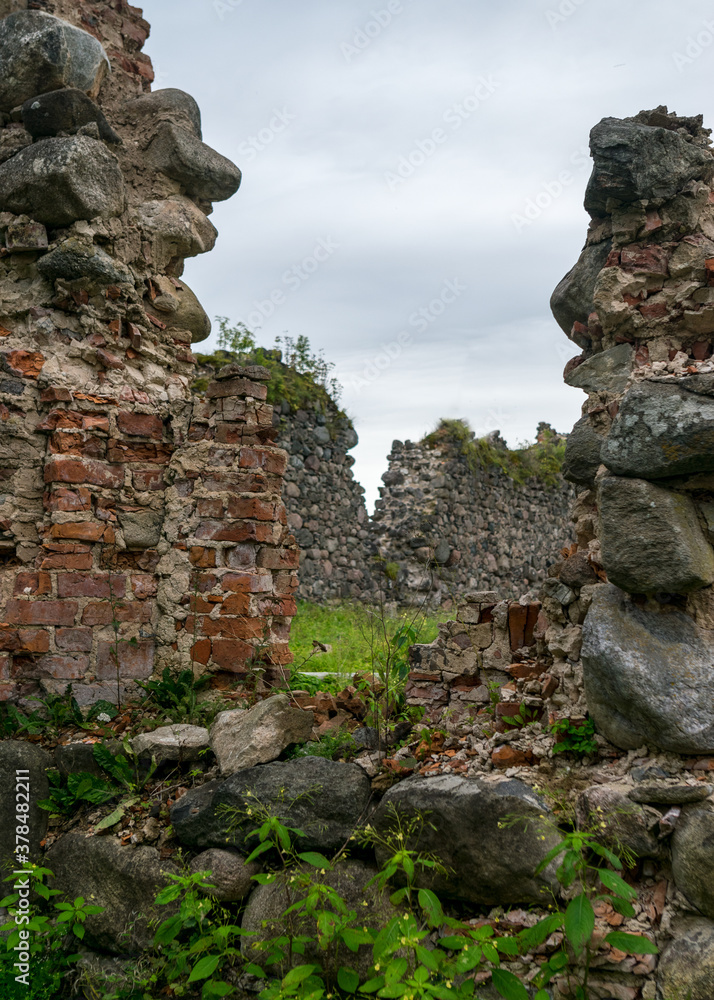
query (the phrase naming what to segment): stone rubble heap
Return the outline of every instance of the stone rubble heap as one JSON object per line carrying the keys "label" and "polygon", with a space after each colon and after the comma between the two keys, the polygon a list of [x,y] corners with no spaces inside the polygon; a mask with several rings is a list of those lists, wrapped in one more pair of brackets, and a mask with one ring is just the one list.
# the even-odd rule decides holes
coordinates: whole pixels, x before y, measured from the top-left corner
{"label": "stone rubble heap", "polygon": [[0,22],[0,698],[20,697],[73,684],[80,702],[117,697],[117,672],[124,696],[138,680],[171,665],[245,674],[251,666],[278,667],[290,660],[287,643],[298,557],[280,494],[287,455],[272,445],[272,408],[266,404],[265,369],[233,367],[208,387],[205,400],[192,400],[190,387],[194,361],[190,345],[209,336],[211,322],[182,276],[184,259],[211,250],[218,234],[208,218],[213,201],[229,198],[241,183],[238,167],[202,142],[200,111],[191,96],[175,88],[150,92],[151,62],[140,51],[150,29],[138,10],[122,0],[78,4],[72,0],[1,0]]}

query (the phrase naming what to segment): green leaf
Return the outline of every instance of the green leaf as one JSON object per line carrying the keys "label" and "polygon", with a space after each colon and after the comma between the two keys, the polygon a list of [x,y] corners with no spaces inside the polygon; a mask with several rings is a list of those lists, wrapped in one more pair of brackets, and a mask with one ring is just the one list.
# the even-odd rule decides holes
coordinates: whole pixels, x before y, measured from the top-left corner
{"label": "green leaf", "polygon": [[161,905],[169,903],[177,899],[181,895],[182,889],[181,885],[177,883],[165,887],[156,897],[155,902]]}
{"label": "green leaf", "polygon": [[599,869],[598,874],[601,882],[609,889],[622,898],[629,900],[636,898],[637,894],[635,890],[629,885],[617,874],[606,869]]}
{"label": "green leaf", "polygon": [[583,892],[569,903],[565,913],[564,926],[566,937],[576,952],[581,952],[591,937],[595,927],[595,916],[591,902]]}
{"label": "green leaf", "polygon": [[520,948],[518,940],[516,938],[506,937],[496,939],[495,944],[499,952],[507,955],[514,956],[518,955],[520,952]]}
{"label": "green leaf", "polygon": [[618,931],[612,931],[605,938],[606,942],[618,950],[632,954],[658,954],[658,948],[652,941],[645,937]]}
{"label": "green leaf", "polygon": [[385,981],[384,975],[369,980],[360,987],[360,992],[367,993],[375,993],[384,987]]}
{"label": "green leaf", "polygon": [[469,943],[467,938],[460,936],[446,936],[439,939],[439,945],[444,948],[451,950],[460,950],[466,947]]}
{"label": "green leaf", "polygon": [[605,898],[612,906],[615,911],[628,918],[636,917],[636,913],[634,908],[630,902],[619,897],[613,897],[609,896]]}
{"label": "green leaf", "polygon": [[361,945],[371,943],[372,939],[368,931],[357,930],[353,928],[344,928],[341,932],[341,937],[344,943],[351,951],[356,952]]}
{"label": "green leaf", "polygon": [[560,912],[548,916],[541,920],[531,928],[526,929],[519,934],[519,939],[525,953],[537,947],[545,941],[553,932],[561,927],[563,922],[563,916]]}
{"label": "green leaf", "polygon": [[328,870],[331,866],[331,864],[325,856],[317,852],[306,852],[298,854],[299,859],[316,868],[320,869],[324,868]]}
{"label": "green leaf", "polygon": [[203,1000],[213,1000],[213,998],[219,998],[227,996],[234,993],[234,987],[227,983],[222,981],[209,980],[203,985],[202,996]]}
{"label": "green leaf", "polygon": [[492,973],[493,984],[497,990],[505,1000],[529,1000],[529,995],[527,990],[517,977],[512,973],[502,969],[494,969]]}
{"label": "green leaf", "polygon": [[266,840],[259,844],[246,859],[245,863],[247,864],[254,860],[259,856],[267,851],[272,849],[273,845],[271,841]]}
{"label": "green leaf", "polygon": [[359,985],[359,976],[353,969],[346,967],[340,967],[337,978],[338,984],[342,990],[353,994],[357,989]]}
{"label": "green leaf", "polygon": [[174,940],[180,932],[183,925],[183,921],[181,917],[177,915],[168,919],[161,924],[155,933],[154,942],[155,945],[167,944]]}
{"label": "green leaf", "polygon": [[290,970],[282,981],[283,987],[289,987],[297,985],[301,983],[319,969],[314,965],[300,965]]}
{"label": "green leaf", "polygon": [[208,955],[199,960],[193,968],[188,980],[189,983],[208,978],[212,975],[221,960],[221,955]]}
{"label": "green leaf", "polygon": [[440,900],[431,890],[425,889],[420,889],[418,893],[419,904],[426,914],[428,922],[431,927],[439,927],[443,922],[443,911]]}
{"label": "green leaf", "polygon": [[590,844],[593,851],[600,856],[608,860],[613,866],[619,870],[622,870],[622,863],[619,857],[611,851],[599,843],[594,842]]}
{"label": "green leaf", "polygon": [[140,799],[136,797],[131,799],[125,800],[121,803],[109,814],[100,821],[95,827],[95,833],[112,826],[121,820],[127,808],[137,803]]}

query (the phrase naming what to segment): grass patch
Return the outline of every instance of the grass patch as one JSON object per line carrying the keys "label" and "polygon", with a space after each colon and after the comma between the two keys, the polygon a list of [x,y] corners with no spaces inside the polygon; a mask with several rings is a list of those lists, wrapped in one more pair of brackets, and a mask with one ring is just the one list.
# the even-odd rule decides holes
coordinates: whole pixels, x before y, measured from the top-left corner
{"label": "grass patch", "polygon": [[513,450],[495,445],[487,438],[476,438],[467,421],[452,419],[442,419],[435,431],[425,437],[422,442],[428,447],[437,447],[451,444],[457,448],[473,472],[488,466],[497,466],[517,484],[523,484],[533,478],[545,485],[554,488],[562,484],[562,466],[565,454],[566,438],[545,424],[539,425],[539,441]]}
{"label": "grass patch", "polygon": [[[370,609],[361,604],[345,602],[332,606],[323,606],[299,601],[297,614],[292,622],[290,648],[295,657],[293,670],[322,671],[346,674],[371,670],[373,652],[383,647],[379,609]],[[438,622],[446,620],[450,616],[444,611],[440,617],[419,615],[416,624],[419,642],[428,643],[437,637]],[[386,618],[386,631],[390,637],[407,621],[411,621],[415,613],[411,611]],[[332,652],[315,654],[306,662],[313,651],[313,641],[332,646]]]}

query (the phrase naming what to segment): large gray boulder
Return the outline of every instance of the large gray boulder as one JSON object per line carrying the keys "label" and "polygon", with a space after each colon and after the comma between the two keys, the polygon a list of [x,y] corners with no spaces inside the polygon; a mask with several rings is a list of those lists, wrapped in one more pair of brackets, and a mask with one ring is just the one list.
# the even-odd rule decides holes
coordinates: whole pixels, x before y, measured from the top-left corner
{"label": "large gray boulder", "polygon": [[[432,869],[418,870],[417,883],[444,895],[479,904],[502,905],[543,902],[551,891],[558,892],[554,865],[537,876],[535,871],[542,859],[560,840],[552,815],[543,801],[529,786],[517,780],[486,781],[439,774],[435,778],[411,777],[390,788],[375,811],[371,824],[382,838],[415,820],[416,828],[407,839],[409,847],[435,855],[446,868],[446,873],[435,873]],[[389,855],[385,847],[377,845],[377,862],[382,865]]]}
{"label": "large gray boulder", "polygon": [[[40,843],[46,835],[49,813],[38,807],[38,803],[49,796],[49,785],[46,772],[53,762],[50,755],[40,747],[23,741],[5,740],[0,742],[0,814],[3,818],[0,828],[0,871],[6,872],[6,866],[14,863],[14,854],[16,847],[16,818],[29,817],[24,821],[29,828],[29,855],[21,854],[35,862],[40,862]],[[18,804],[23,806],[29,802],[29,812],[16,810]],[[18,771],[30,773],[18,775]]]}
{"label": "large gray boulder", "polygon": [[86,931],[84,942],[87,946],[118,954],[140,951],[149,947],[153,938],[149,921],[168,918],[173,910],[169,905],[154,906],[154,897],[169,881],[168,875],[179,873],[171,862],[161,860],[157,849],[146,846],[122,846],[118,840],[110,836],[88,838],[79,833],[67,833],[53,844],[46,856],[46,865],[56,875],[52,886],[71,899],[81,895],[88,902],[104,908],[101,913],[88,916],[85,925]]}
{"label": "large gray boulder", "polygon": [[192,131],[198,139],[202,139],[201,116],[198,104],[188,93],[176,88],[162,88],[143,95],[126,102],[123,111],[130,121],[139,121],[147,118],[153,121],[168,121]]}
{"label": "large gray boulder", "polygon": [[562,472],[565,479],[580,486],[592,487],[594,482],[597,471],[601,463],[600,453],[604,438],[593,429],[589,416],[585,415],[576,422],[567,439],[566,444]]}
{"label": "large gray boulder", "polygon": [[38,259],[37,266],[39,273],[51,281],[62,279],[70,281],[86,278],[99,283],[110,284],[133,283],[133,276],[127,267],[114,259],[99,247],[81,242],[77,237],[71,237]]}
{"label": "large gray boulder", "polygon": [[704,535],[694,504],[688,496],[670,491],[641,479],[606,477],[600,483],[599,498],[601,557],[610,582],[632,594],[671,593],[682,594],[708,586],[714,581],[714,551]]}
{"label": "large gray boulder", "polygon": [[700,803],[684,806],[676,827],[672,843],[672,869],[676,885],[689,901],[707,917],[714,918],[714,853],[711,848],[714,841],[714,807],[708,800]]}
{"label": "large gray boulder", "polygon": [[238,190],[241,180],[241,172],[232,162],[201,141],[193,132],[169,122],[162,122],[146,152],[147,162],[181,184],[186,193],[193,197],[207,201],[219,201],[228,199]]}
{"label": "large gray boulder", "polygon": [[96,217],[109,218],[121,214],[125,205],[124,180],[117,160],[101,141],[78,135],[64,138],[50,138],[26,147],[0,166],[0,210],[29,215],[37,221],[54,226],[65,226],[82,219],[89,220]]}
{"label": "large gray boulder", "polygon": [[674,938],[662,953],[658,969],[658,979],[659,995],[666,1000],[710,1000],[714,995],[714,922],[701,918],[679,919],[673,926]]}
{"label": "large gray boulder", "polygon": [[0,22],[0,111],[9,111],[35,96],[65,87],[74,87],[95,97],[105,74],[110,70],[108,58],[101,44],[95,37],[59,18],[43,12],[22,10],[12,13]]}
{"label": "large gray boulder", "polygon": [[[324,965],[327,955],[318,947],[316,922],[302,915],[282,916],[293,901],[302,896],[300,878],[310,879],[317,884],[328,885],[337,891],[346,903],[348,910],[355,910],[360,924],[377,929],[385,926],[397,912],[390,902],[388,892],[382,892],[371,882],[377,874],[377,868],[356,860],[348,860],[323,873],[306,866],[297,876],[296,882],[288,885],[284,877],[271,884],[258,886],[249,899],[242,921],[242,930],[251,935],[242,938],[241,947],[244,957],[261,965],[261,952],[253,946],[290,930],[293,935],[310,935],[304,955],[294,954],[292,965],[298,965],[313,961]],[[333,974],[340,965],[350,967],[356,970],[363,982],[368,976],[373,963],[371,946],[361,946],[355,954],[341,944],[334,957]],[[280,971],[284,975],[287,970],[286,962]]]}
{"label": "large gray boulder", "polygon": [[571,270],[561,279],[551,296],[550,307],[556,321],[569,338],[575,322],[587,324],[589,314],[593,311],[593,296],[598,275],[604,266],[612,247],[612,239],[600,243],[587,246],[582,251],[578,260]]}
{"label": "large gray boulder", "polygon": [[222,776],[229,776],[235,772],[275,760],[289,745],[304,743],[310,738],[314,722],[314,714],[293,705],[289,697],[284,694],[278,694],[258,703],[250,710],[229,710],[218,714],[210,730],[210,743],[218,761]]}
{"label": "large gray boulder", "polygon": [[654,613],[640,609],[621,591],[610,585],[595,588],[591,607],[584,622],[582,655],[587,705],[599,731],[616,746],[629,751],[645,744],[678,753],[691,754],[714,751],[714,649],[709,638],[688,616],[676,611]]}
{"label": "large gray boulder", "polygon": [[687,378],[673,384],[648,381],[632,387],[624,398],[602,451],[602,461],[610,470],[619,475],[652,479],[705,472],[714,470],[714,398],[687,390]]}
{"label": "large gray boulder", "polygon": [[246,863],[243,856],[234,851],[213,848],[194,856],[189,867],[192,874],[201,871],[210,871],[210,876],[206,878],[206,883],[214,887],[210,890],[201,890],[205,894],[213,896],[222,902],[238,902],[250,894],[257,887],[252,877],[261,871],[261,865],[257,862]]}
{"label": "large gray boulder", "polygon": [[186,196],[175,195],[169,198],[145,202],[136,211],[136,222],[145,238],[150,242],[152,255],[158,273],[177,273],[184,258],[207,252],[213,249],[217,236],[217,231],[205,214]]}
{"label": "large gray boulder", "polygon": [[590,131],[590,148],[594,163],[593,171],[588,183],[585,196],[585,208],[594,218],[606,215],[608,199],[629,203],[641,200],[660,204],[675,197],[693,179],[709,180],[714,170],[714,160],[709,151],[686,140],[675,131],[614,118],[605,118]]}
{"label": "large gray boulder", "polygon": [[629,344],[623,344],[595,354],[585,360],[564,377],[565,382],[572,387],[580,388],[587,392],[604,392],[619,393],[623,391],[631,374],[633,351]]}
{"label": "large gray boulder", "polygon": [[371,794],[370,781],[363,769],[355,764],[344,764],[317,757],[305,757],[286,762],[272,763],[237,772],[225,781],[213,781],[191,790],[175,803],[171,811],[171,823],[177,838],[183,845],[196,849],[230,846],[247,855],[258,841],[248,837],[261,823],[256,800],[287,825],[303,832],[297,839],[302,850],[335,851],[345,843],[364,816]]}

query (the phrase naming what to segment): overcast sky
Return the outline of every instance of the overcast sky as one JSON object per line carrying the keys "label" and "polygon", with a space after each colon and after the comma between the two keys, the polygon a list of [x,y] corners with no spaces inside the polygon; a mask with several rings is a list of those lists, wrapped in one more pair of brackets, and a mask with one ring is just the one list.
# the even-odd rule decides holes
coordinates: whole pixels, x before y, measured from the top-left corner
{"label": "overcast sky", "polygon": [[354,471],[373,503],[392,439],[420,439],[442,417],[465,417],[480,435],[498,427],[512,446],[533,438],[539,419],[567,431],[579,416],[583,394],[562,384],[563,364],[577,352],[555,324],[547,305],[553,288],[578,257],[588,220],[581,203],[590,168],[587,150],[589,129],[604,116],[623,117],[663,103],[681,114],[705,113],[705,125],[714,125],[709,109],[714,55],[714,11],[705,0],[516,0],[500,3],[466,0],[146,0],[143,10],[153,29],[146,47],[158,75],[154,87],[178,87],[195,96],[201,108],[205,141],[237,163],[244,173],[241,189],[230,201],[216,205],[212,219],[220,233],[215,251],[187,262],[185,276],[209,314],[247,323],[266,347],[279,335],[304,335],[336,365],[346,407],[360,435]]}

